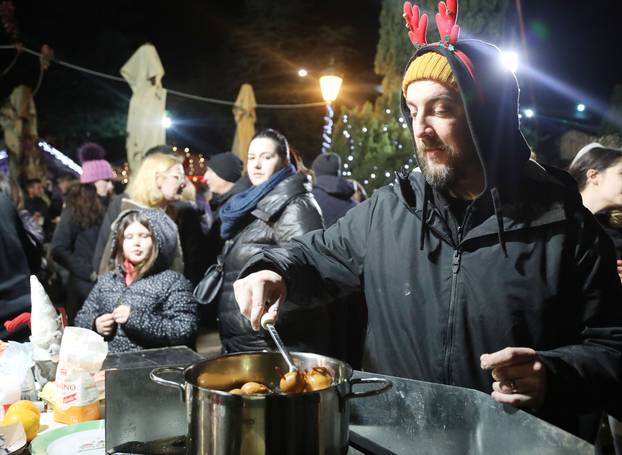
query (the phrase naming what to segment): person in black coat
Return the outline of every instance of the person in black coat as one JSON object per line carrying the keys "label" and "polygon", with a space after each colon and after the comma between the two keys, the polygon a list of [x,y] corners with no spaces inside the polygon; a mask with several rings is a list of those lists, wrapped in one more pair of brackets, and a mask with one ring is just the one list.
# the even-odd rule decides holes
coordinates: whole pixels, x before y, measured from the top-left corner
{"label": "person in black coat", "polygon": [[[277,131],[269,129],[258,133],[251,142],[248,150],[247,173],[253,186],[231,198],[220,210],[221,225],[220,234],[226,242],[224,249],[224,283],[216,301],[221,341],[225,352],[235,352],[265,349],[273,346],[268,333],[255,333],[246,319],[240,314],[233,293],[233,284],[245,262],[264,247],[283,246],[296,236],[324,227],[318,205],[310,191],[310,186],[306,177],[296,171],[291,162],[289,146],[285,137]],[[324,309],[311,309],[289,302],[283,302],[284,316],[276,326],[287,346],[293,349],[315,352],[327,352],[330,341],[323,331],[328,331],[330,322]]]}
{"label": "person in black coat", "polygon": [[246,264],[234,289],[241,311],[257,329],[266,310],[278,318],[280,301],[286,293],[288,298],[338,296],[362,287],[369,308],[364,364],[366,370],[425,381],[472,388],[489,394],[498,402],[522,408],[566,430],[589,438],[578,427],[582,414],[604,410],[620,417],[622,410],[617,407],[622,390],[622,289],[615,268],[614,246],[582,203],[575,183],[567,173],[531,161],[529,148],[518,127],[518,85],[512,72],[499,68],[500,52],[495,46],[474,39],[457,40],[457,29],[429,45],[421,41],[403,76],[402,109],[414,141],[418,168],[397,178],[393,185],[382,188],[325,231],[312,232],[294,240],[287,248],[262,250]]}
{"label": "person in black coat", "polygon": [[[331,226],[358,203],[352,199],[355,192],[355,184],[341,176],[341,158],[335,153],[322,153],[315,158],[312,164],[312,169],[316,176],[313,193],[321,209],[326,228]],[[328,310],[336,332],[332,335],[334,345],[333,356],[346,361],[355,368],[361,368],[362,348],[364,336],[366,314],[364,299],[361,292],[357,291],[330,305]]]}
{"label": "person in black coat", "polygon": [[114,175],[110,163],[104,159],[105,150],[96,143],[88,143],[81,146],[78,153],[82,163],[82,173],[80,177],[80,184],[71,188],[66,198],[59,222],[54,233],[51,246],[52,258],[69,272],[65,307],[70,324],[92,289],[97,276],[92,266],[93,257],[101,224],[113,189],[112,182]]}
{"label": "person in black coat", "polygon": [[338,154],[331,153],[321,154],[315,158],[312,164],[312,169],[316,175],[316,179],[313,189],[313,193],[321,209],[326,227],[330,227],[349,210],[355,206],[356,202],[351,199],[355,191],[354,185],[348,180],[340,176],[341,166],[341,160]]}
{"label": "person in black coat", "polygon": [[15,207],[7,194],[0,192],[0,340],[10,340],[23,342],[28,340],[30,332],[27,326],[23,326],[10,334],[5,329],[4,322],[12,319],[24,312],[29,312],[31,307],[30,292],[30,275],[38,273],[41,263],[41,257],[39,249],[30,241]]}

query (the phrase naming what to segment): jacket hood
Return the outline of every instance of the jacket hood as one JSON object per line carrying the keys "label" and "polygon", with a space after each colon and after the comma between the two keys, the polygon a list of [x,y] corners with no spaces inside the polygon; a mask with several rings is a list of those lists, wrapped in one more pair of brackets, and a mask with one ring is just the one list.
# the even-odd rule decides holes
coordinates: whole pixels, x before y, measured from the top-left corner
{"label": "jacket hood", "polygon": [[354,185],[347,180],[338,176],[330,175],[317,175],[315,186],[323,190],[329,194],[342,199],[349,199],[354,193]]}
{"label": "jacket hood", "polygon": [[[446,57],[455,76],[464,107],[469,129],[484,172],[485,182],[484,192],[498,186],[504,191],[517,191],[520,183],[520,170],[530,157],[530,150],[519,128],[518,110],[519,88],[513,73],[499,65],[501,51],[493,45],[479,40],[464,39],[458,41],[453,52],[440,45],[427,45],[416,51],[406,67],[415,59],[428,52],[436,52]],[[411,116],[402,93],[401,106],[405,117]],[[412,125],[409,121],[408,126],[414,141]]]}
{"label": "jacket hood", "polygon": [[145,216],[148,221],[150,229],[154,234],[156,246],[155,254],[157,254],[157,259],[148,274],[156,273],[168,269],[172,264],[176,253],[178,242],[178,232],[175,224],[169,216],[163,211],[159,209],[130,209],[122,212],[115,220],[112,225],[111,232],[112,246],[111,261],[114,261],[117,251],[117,234],[119,223],[129,214],[138,212]]}
{"label": "jacket hood", "polygon": [[[518,84],[513,73],[499,64],[501,53],[494,45],[478,40],[459,40],[452,51],[436,44],[424,46],[416,51],[406,67],[415,59],[428,52],[436,52],[446,57],[454,74],[460,95],[464,105],[466,121],[484,174],[484,187],[477,199],[489,198],[497,220],[498,228],[498,237],[504,253],[507,257],[501,208],[501,194],[511,199],[520,194],[522,177],[521,171],[530,158],[530,150],[519,128],[518,115]],[[427,215],[427,208],[433,188],[426,183],[424,187],[422,210],[422,217],[425,221]],[[401,106],[404,116],[410,118],[410,113],[402,92],[401,97]],[[420,233],[421,249],[427,226],[424,220]],[[414,144],[414,136],[411,122],[407,122]]]}

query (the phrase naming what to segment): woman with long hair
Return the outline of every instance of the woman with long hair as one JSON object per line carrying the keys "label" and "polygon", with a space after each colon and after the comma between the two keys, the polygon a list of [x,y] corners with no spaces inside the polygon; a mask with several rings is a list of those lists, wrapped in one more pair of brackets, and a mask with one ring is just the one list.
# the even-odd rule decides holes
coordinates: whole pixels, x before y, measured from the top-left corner
{"label": "woman with long hair", "polygon": [[[309,231],[324,228],[319,208],[312,194],[308,178],[296,170],[287,139],[278,131],[267,129],[256,134],[249,146],[247,162],[247,174],[252,184],[250,188],[232,197],[221,209],[221,236],[226,241],[222,255],[224,267],[224,281],[216,301],[220,335],[224,351],[229,352],[259,350],[272,346],[270,338],[265,332],[254,332],[249,323],[240,313],[233,292],[233,283],[249,258],[266,247],[278,247]],[[284,317],[279,318],[277,326],[284,341],[290,348],[326,353],[330,342],[324,334],[329,332],[322,325],[329,322],[323,309],[297,306],[289,302],[283,302]]]}
{"label": "woman with long hair", "polygon": [[69,271],[69,279],[67,285],[66,309],[69,320],[71,322],[87,297],[97,279],[92,266],[92,260],[100,227],[112,193],[114,173],[109,162],[104,159],[105,151],[99,144],[87,143],[80,147],[78,154],[82,163],[82,173],[79,184],[70,188],[51,242],[51,251],[53,260]]}

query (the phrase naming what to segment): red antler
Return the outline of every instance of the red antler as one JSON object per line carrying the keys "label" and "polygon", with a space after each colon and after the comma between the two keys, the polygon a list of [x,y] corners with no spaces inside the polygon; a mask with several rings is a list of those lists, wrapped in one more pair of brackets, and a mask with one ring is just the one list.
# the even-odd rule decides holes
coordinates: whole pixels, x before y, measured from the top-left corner
{"label": "red antler", "polygon": [[409,30],[408,35],[412,43],[417,49],[427,44],[426,38],[427,20],[427,15],[423,14],[420,18],[420,14],[418,6],[413,6],[408,1],[404,3],[403,12],[404,10],[403,16],[406,21],[406,25]]}
{"label": "red antler", "polygon": [[457,0],[447,0],[447,4],[443,1],[439,2],[438,9],[439,11],[436,15],[436,23],[441,39],[441,44],[447,47],[455,45],[459,35],[460,27],[455,23],[458,15],[458,9]]}

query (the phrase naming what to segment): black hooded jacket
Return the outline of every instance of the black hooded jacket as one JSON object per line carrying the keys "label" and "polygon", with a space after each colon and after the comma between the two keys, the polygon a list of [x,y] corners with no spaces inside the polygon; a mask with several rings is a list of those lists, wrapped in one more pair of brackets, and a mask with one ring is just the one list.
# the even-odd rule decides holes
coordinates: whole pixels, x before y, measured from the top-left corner
{"label": "black hooded jacket", "polygon": [[[517,85],[513,75],[497,68],[498,49],[476,40],[459,40],[455,53],[436,46],[426,46],[417,53],[433,51],[446,55],[459,84],[469,126],[485,175],[485,190],[467,209],[462,226],[453,216],[446,196],[428,185],[419,169],[398,178],[394,186],[380,189],[369,200],[352,209],[331,228],[299,237],[292,248],[263,251],[248,263],[241,276],[266,267],[280,271],[287,281],[289,299],[302,295],[329,296],[342,295],[355,288],[363,287],[368,307],[368,321],[364,365],[370,371],[433,382],[462,386],[490,393],[493,380],[489,371],[480,369],[480,354],[494,352],[509,346],[534,348],[547,368],[548,376],[546,401],[536,414],[576,434],[579,414],[607,408],[620,392],[622,335],[622,295],[612,245],[592,215],[581,204],[579,194],[567,173],[545,168],[529,159],[529,150],[518,128]],[[455,56],[460,51],[470,56],[476,84],[464,64]]]}
{"label": "black hooded jacket", "polygon": [[316,179],[316,183],[313,188],[313,193],[321,209],[326,228],[330,226],[346,213],[346,212],[357,204],[351,198],[354,193],[354,187],[352,183],[342,177],[335,175],[318,175]]}

